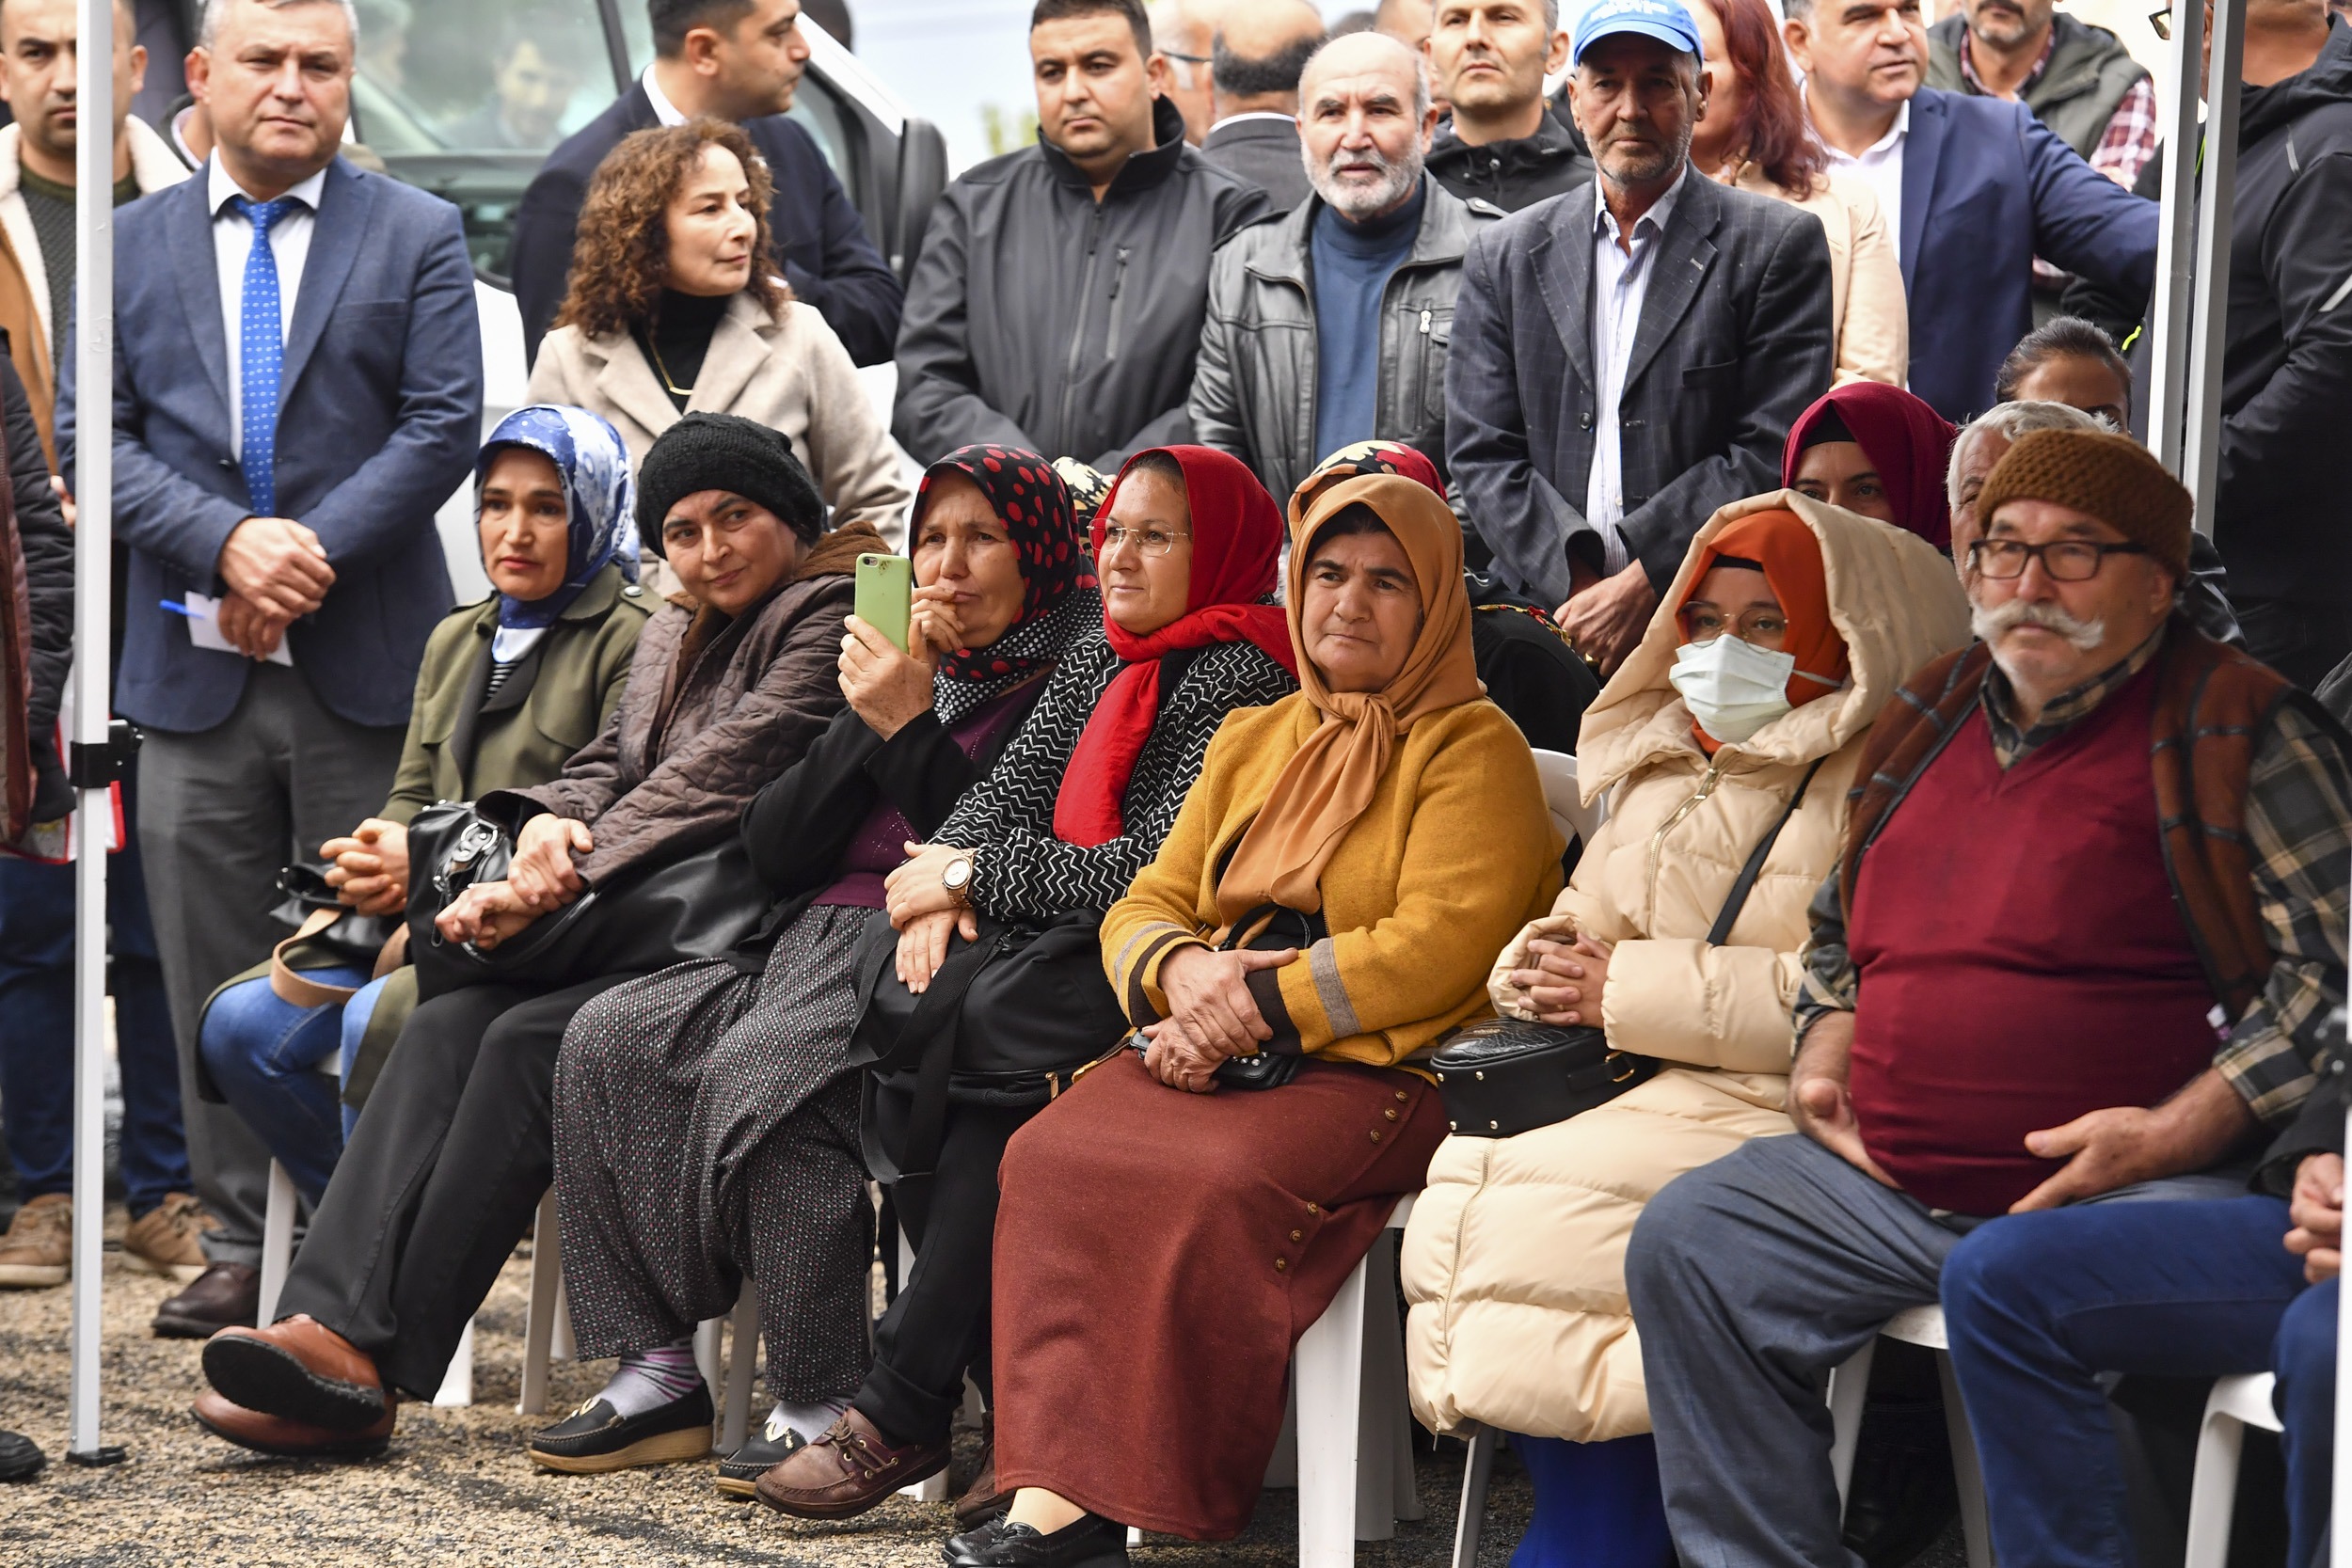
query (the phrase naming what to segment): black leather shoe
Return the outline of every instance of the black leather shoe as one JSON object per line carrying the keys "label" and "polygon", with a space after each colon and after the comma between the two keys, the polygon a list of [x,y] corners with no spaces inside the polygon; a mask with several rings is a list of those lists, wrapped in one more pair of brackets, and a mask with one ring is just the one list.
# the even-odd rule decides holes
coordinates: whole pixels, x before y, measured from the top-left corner
{"label": "black leather shoe", "polygon": [[573,1474],[595,1474],[644,1465],[699,1459],[710,1452],[713,1406],[707,1388],[699,1385],[688,1396],[633,1417],[622,1418],[609,1402],[599,1398],[588,1402],[564,1420],[534,1434],[528,1446],[529,1458],[543,1468]]}
{"label": "black leather shoe", "polygon": [[0,1481],[19,1481],[30,1479],[44,1467],[46,1460],[42,1450],[29,1439],[11,1432],[0,1432]]}
{"label": "black leather shoe", "polygon": [[751,1500],[755,1495],[755,1483],[759,1475],[807,1445],[804,1438],[771,1410],[767,1423],[717,1465],[716,1485],[721,1493],[735,1500]]}
{"label": "black leather shoe", "polygon": [[1125,1526],[1089,1513],[1072,1525],[1046,1536],[1028,1526],[999,1517],[950,1541],[942,1551],[947,1568],[1129,1568]]}
{"label": "black leather shoe", "polygon": [[217,1331],[231,1327],[255,1328],[259,1310],[259,1270],[253,1266],[235,1263],[213,1263],[195,1280],[161,1305],[151,1325],[156,1337],[209,1339]]}

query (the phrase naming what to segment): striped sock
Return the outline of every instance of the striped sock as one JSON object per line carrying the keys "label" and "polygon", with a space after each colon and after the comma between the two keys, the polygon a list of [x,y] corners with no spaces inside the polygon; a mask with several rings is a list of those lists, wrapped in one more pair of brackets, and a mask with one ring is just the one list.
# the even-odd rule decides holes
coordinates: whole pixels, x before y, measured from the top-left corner
{"label": "striped sock", "polygon": [[613,1376],[597,1397],[611,1403],[618,1415],[627,1419],[690,1397],[704,1382],[693,1355],[691,1337],[669,1345],[623,1354]]}

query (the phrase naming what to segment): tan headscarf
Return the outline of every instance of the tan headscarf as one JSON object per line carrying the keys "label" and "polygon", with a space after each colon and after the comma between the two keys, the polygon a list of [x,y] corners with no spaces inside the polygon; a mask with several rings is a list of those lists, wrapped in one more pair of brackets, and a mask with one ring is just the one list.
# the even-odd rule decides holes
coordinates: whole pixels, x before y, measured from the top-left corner
{"label": "tan headscarf", "polygon": [[[1217,908],[1227,923],[1267,902],[1310,913],[1321,908],[1320,876],[1343,839],[1371,804],[1398,738],[1422,718],[1484,696],[1475,668],[1459,523],[1442,499],[1419,482],[1389,474],[1345,480],[1318,493],[1293,529],[1293,546],[1286,571],[1286,607],[1304,694],[1322,714],[1322,722],[1284,767],[1217,885]],[[1420,592],[1422,614],[1420,633],[1399,674],[1384,690],[1366,694],[1329,691],[1307,652],[1298,624],[1314,538],[1327,522],[1355,503],[1367,504],[1404,546]]]}

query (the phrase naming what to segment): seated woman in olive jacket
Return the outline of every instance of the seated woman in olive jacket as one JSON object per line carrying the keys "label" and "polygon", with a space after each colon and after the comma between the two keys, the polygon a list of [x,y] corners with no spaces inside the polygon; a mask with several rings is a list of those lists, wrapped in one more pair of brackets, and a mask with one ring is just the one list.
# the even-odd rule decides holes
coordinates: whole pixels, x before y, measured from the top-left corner
{"label": "seated woman in olive jacket", "polygon": [[[510,414],[494,431],[476,462],[477,531],[493,596],[452,611],[427,641],[403,757],[383,812],[320,850],[344,903],[362,914],[398,916],[405,908],[408,879],[406,824],[432,803],[547,782],[604,726],[619,697],[652,602],[637,586],[633,482],[625,445],[606,420],[580,408],[539,404]],[[279,995],[265,966],[227,984],[206,1004],[198,1048],[213,1092],[237,1109],[312,1205],[321,1198],[348,1131],[336,1080],[318,1067],[342,1042],[342,1098],[353,1105],[363,1040],[388,1047],[416,1003],[415,972],[404,966],[377,979],[338,953],[309,963],[299,943],[286,955],[307,990],[297,1000]]]}
{"label": "seated woman in olive jacket", "polygon": [[[593,891],[614,890],[728,840],[751,798],[804,755],[843,705],[834,666],[858,553],[882,547],[872,529],[856,523],[825,534],[817,489],[779,433],[731,416],[690,414],[657,442],[639,472],[638,529],[661,547],[686,592],[646,623],[620,702],[603,732],[547,784],[485,794],[475,808],[515,834],[508,879],[470,887],[438,914],[438,940],[488,953]],[[205,1345],[206,1393],[194,1413],[216,1435],[266,1451],[339,1455],[381,1451],[393,1425],[395,1388],[426,1395],[437,1388],[459,1338],[553,1179],[550,1090],[562,1032],[580,1005],[632,974],[570,972],[564,947],[529,982],[478,978],[426,996],[403,1031],[316,1212],[269,1327],[224,1329]]]}
{"label": "seated woman in olive jacket", "polygon": [[749,1497],[758,1473],[830,1428],[866,1373],[872,1219],[859,1139],[859,1080],[849,1063],[859,994],[850,957],[909,842],[931,837],[1020,728],[1067,648],[1100,620],[1100,603],[1061,482],[1040,454],[977,445],[949,453],[925,474],[911,531],[914,601],[906,653],[855,616],[841,641],[840,685],[850,704],[801,762],[760,792],[742,820],[743,844],[776,902],[757,944],[734,958],[680,965],[611,990],[582,1008],[567,1031],[556,1076],[556,1162],[565,1277],[580,1357],[621,1357],[601,1393],[532,1440],[532,1460],[575,1474],[704,1455],[709,1447],[713,1405],[692,1356],[694,1324],[730,1310],[747,1275],[756,1281],[768,1350],[765,1384],[776,1404],[765,1430],[718,1465],[721,1490]]}

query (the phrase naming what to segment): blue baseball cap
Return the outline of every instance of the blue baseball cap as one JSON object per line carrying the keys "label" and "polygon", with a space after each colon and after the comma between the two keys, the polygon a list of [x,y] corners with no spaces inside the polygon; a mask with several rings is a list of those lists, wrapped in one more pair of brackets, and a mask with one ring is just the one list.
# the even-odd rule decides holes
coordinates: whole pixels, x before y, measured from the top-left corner
{"label": "blue baseball cap", "polygon": [[1702,53],[1701,43],[1689,11],[1677,0],[1597,0],[1578,21],[1574,33],[1572,65],[1579,64],[1593,43],[1611,35],[1632,34],[1652,38],[1694,57]]}

